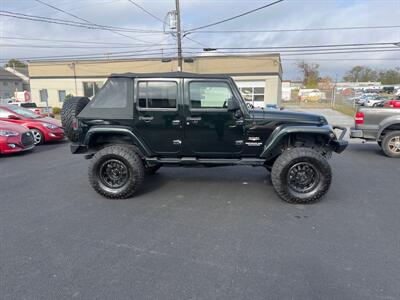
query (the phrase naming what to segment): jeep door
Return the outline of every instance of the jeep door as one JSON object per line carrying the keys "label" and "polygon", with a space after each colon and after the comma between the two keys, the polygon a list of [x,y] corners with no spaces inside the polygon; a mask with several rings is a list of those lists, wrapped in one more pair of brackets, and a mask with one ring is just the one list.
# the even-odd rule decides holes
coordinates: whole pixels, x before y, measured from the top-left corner
{"label": "jeep door", "polygon": [[181,102],[181,90],[180,79],[153,79],[139,78],[135,80],[135,91],[134,95],[135,101],[135,113],[134,117],[135,123],[134,125],[139,135],[151,149],[153,153],[166,156],[177,155],[181,152],[181,142],[183,134],[182,121],[182,117],[178,108]]}
{"label": "jeep door", "polygon": [[184,139],[185,151],[189,151],[191,155],[202,157],[235,157],[240,155],[243,149],[244,135],[243,120],[235,116],[235,112],[228,110],[228,101],[236,101],[233,91],[228,80],[218,79],[185,79],[184,86],[185,112],[185,132]]}

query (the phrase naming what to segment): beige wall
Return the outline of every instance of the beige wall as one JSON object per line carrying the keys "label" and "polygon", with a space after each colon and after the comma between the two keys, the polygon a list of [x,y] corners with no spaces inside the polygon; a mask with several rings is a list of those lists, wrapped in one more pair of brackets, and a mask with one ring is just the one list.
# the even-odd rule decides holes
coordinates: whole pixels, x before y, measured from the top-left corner
{"label": "beige wall", "polygon": [[[138,60],[100,61],[83,61],[33,62],[29,63],[29,68],[32,99],[36,102],[40,103],[39,91],[47,88],[49,105],[59,107],[63,104],[58,101],[58,90],[65,90],[66,94],[79,95],[83,95],[83,82],[88,81],[99,81],[104,82],[109,74],[116,73],[122,73],[131,72],[135,73],[169,72],[177,70],[177,61],[173,60],[169,62],[161,62],[160,59],[136,59]],[[184,63],[183,71],[197,73],[226,73],[234,75],[234,78],[240,80],[266,80],[266,88],[265,103],[279,103],[281,90],[281,77],[282,71],[279,55],[257,55],[255,56],[207,56],[194,58],[193,63]],[[257,77],[251,74],[262,74]],[[244,75],[237,76],[239,73]]]}
{"label": "beige wall", "polygon": [[103,78],[86,78],[82,79],[80,78],[76,79],[76,90],[75,87],[75,80],[72,78],[42,79],[31,79],[31,97],[33,101],[39,105],[43,105],[45,104],[40,102],[40,89],[47,89],[48,95],[48,104],[53,107],[61,107],[63,103],[59,102],[58,90],[65,90],[67,95],[69,94],[74,95],[83,95],[83,82],[100,82],[104,83],[107,78],[105,77]]}

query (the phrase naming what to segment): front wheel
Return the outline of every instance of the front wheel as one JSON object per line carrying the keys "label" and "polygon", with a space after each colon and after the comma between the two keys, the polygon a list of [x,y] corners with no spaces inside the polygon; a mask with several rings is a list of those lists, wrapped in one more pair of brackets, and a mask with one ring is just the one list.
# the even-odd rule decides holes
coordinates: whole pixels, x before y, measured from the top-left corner
{"label": "front wheel", "polygon": [[32,135],[33,133],[34,143],[35,145],[39,145],[44,143],[44,136],[42,132],[40,130],[36,129],[31,129]]}
{"label": "front wheel", "polygon": [[297,204],[309,204],[320,200],[327,192],[331,183],[332,174],[331,169],[326,159],[320,153],[308,148],[295,148],[285,151],[277,158],[272,168],[271,177],[272,183],[278,195],[284,200],[290,203]]}
{"label": "front wheel", "polygon": [[131,197],[140,187],[144,178],[144,168],[143,163],[139,156],[135,151],[135,148],[128,145],[112,145],[104,148],[96,153],[92,159],[89,168],[89,181],[95,191],[109,199],[123,199]]}

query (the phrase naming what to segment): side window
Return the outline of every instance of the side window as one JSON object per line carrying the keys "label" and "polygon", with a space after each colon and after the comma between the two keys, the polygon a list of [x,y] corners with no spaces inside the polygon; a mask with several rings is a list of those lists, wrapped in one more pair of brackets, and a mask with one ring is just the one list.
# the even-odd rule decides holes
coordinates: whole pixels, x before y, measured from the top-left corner
{"label": "side window", "polygon": [[176,109],[177,103],[178,87],[176,82],[166,81],[140,81],[138,84],[138,104],[139,109]]}
{"label": "side window", "polygon": [[10,114],[11,113],[3,109],[0,109],[0,118],[8,118],[8,117]]}
{"label": "side window", "polygon": [[193,109],[226,109],[229,100],[233,97],[232,92],[228,84],[224,82],[206,81],[200,82],[190,82],[189,87],[190,107]]}

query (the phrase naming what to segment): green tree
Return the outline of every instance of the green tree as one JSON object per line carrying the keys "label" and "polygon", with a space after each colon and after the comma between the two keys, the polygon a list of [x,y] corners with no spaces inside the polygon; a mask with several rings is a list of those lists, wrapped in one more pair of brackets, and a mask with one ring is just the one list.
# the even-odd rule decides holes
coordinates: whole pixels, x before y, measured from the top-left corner
{"label": "green tree", "polygon": [[379,81],[383,84],[399,84],[400,82],[400,68],[397,68],[393,69],[383,70],[379,72]]}
{"label": "green tree", "polygon": [[19,60],[15,59],[10,59],[5,66],[6,67],[27,67],[27,65]]}
{"label": "green tree", "polygon": [[303,75],[303,85],[307,88],[316,88],[318,87],[319,69],[319,64],[317,64],[311,63],[311,64],[303,62],[297,63],[297,67],[299,70]]}
{"label": "green tree", "polygon": [[343,78],[344,81],[353,82],[360,82],[377,81],[379,76],[378,75],[377,71],[374,70],[369,67],[361,66],[356,66],[351,69],[351,70],[347,72]]}

